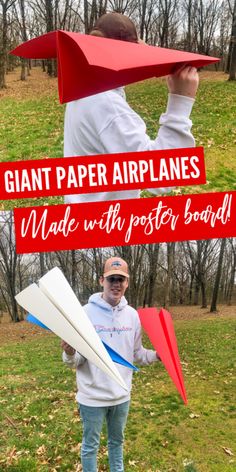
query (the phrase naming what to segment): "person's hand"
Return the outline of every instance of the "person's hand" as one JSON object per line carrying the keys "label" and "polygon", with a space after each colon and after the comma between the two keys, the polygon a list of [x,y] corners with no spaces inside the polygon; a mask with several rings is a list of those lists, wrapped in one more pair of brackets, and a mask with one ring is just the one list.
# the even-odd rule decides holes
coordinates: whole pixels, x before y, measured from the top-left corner
{"label": "person's hand", "polygon": [[167,77],[167,85],[170,93],[175,94],[186,96],[191,98],[195,98],[199,83],[199,76],[196,68],[189,66],[183,66],[175,72]]}
{"label": "person's hand", "polygon": [[75,352],[76,352],[74,348],[72,347],[67,343],[63,340],[61,342],[61,346],[63,350],[64,350],[66,354],[71,356],[75,354]]}

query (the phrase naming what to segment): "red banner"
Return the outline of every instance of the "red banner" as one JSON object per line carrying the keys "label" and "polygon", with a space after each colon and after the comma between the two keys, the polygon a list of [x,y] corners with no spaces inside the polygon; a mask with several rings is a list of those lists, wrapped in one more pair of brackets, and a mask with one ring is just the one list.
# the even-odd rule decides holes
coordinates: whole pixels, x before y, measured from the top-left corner
{"label": "red banner", "polygon": [[117,191],[123,190],[179,186],[204,184],[206,182],[203,147],[188,148],[168,150],[113,154],[62,158],[58,158],[0,163],[0,199],[32,198],[45,196]]}
{"label": "red banner", "polygon": [[236,226],[235,222],[236,208],[236,192],[220,192],[216,193],[197,194],[157,198],[146,198],[127,200],[99,202],[41,207],[18,208],[14,210],[17,253],[26,253],[113,246],[118,245],[131,245],[175,241],[232,237],[236,236]]}

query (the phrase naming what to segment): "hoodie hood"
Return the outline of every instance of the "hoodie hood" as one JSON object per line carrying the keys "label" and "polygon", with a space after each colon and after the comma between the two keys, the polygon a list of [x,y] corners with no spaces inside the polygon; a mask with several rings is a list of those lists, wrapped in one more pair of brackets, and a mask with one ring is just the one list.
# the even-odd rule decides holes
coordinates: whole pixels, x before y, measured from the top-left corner
{"label": "hoodie hood", "polygon": [[102,296],[103,294],[103,292],[99,292],[90,296],[88,303],[90,303],[100,307],[100,308],[104,310],[104,312],[110,313],[115,310],[118,312],[123,310],[128,304],[128,303],[125,297],[123,295],[121,298],[120,302],[116,305],[114,307],[104,300]]}

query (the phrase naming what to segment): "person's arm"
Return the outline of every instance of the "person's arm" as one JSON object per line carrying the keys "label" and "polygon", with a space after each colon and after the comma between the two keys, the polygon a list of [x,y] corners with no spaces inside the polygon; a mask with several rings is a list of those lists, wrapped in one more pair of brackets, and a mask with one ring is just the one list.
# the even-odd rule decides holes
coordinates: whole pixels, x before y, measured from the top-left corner
{"label": "person's arm", "polygon": [[198,74],[196,69],[191,67],[185,67],[180,69],[174,74],[168,76],[167,81],[169,94],[166,112],[160,116],[160,128],[155,139],[152,141],[146,132],[146,127],[144,121],[129,106],[124,99],[109,105],[109,117],[105,125],[100,131],[99,136],[104,149],[104,153],[133,152],[140,151],[170,149],[185,147],[192,147],[196,144],[191,133],[192,122],[189,118],[191,113],[194,100],[198,86]]}
{"label": "person's arm", "polygon": [[191,147],[195,146],[195,141],[191,133],[192,121],[190,120],[190,116],[199,84],[199,76],[196,68],[188,66],[184,66],[171,75],[167,76],[167,84],[169,92],[167,107],[166,112],[160,116],[160,128],[157,139],[155,141],[159,146],[158,137],[162,143],[162,149],[166,149],[168,143],[168,148]]}
{"label": "person's arm", "polygon": [[[166,113],[161,115],[160,122],[161,127],[159,132],[159,136],[163,140],[163,144],[169,140],[169,135],[171,132],[171,140],[173,145],[168,148],[191,147],[195,147],[195,141],[191,132],[192,122],[189,118],[191,113],[198,87],[199,83],[199,76],[196,68],[189,66],[184,66],[180,68],[173,74],[167,77],[167,84],[169,92],[167,107]],[[146,189],[148,190],[156,195],[163,193],[170,193],[175,187],[164,187],[166,188]],[[167,149],[164,146],[163,149]]]}
{"label": "person's arm", "polygon": [[147,349],[142,346],[142,335],[141,324],[137,314],[137,321],[135,334],[134,353],[134,361],[141,365],[148,365],[160,359],[157,352],[153,350]]}
{"label": "person's arm", "polygon": [[[169,91],[167,107],[166,112],[162,114],[159,121],[160,125],[156,138],[153,140],[146,134],[146,125],[139,115],[132,110],[124,99],[114,103],[110,103],[109,108],[108,119],[105,126],[100,130],[99,135],[100,140],[104,153],[114,153],[169,149],[191,147],[195,147],[195,141],[191,131],[192,123],[190,116],[198,86],[199,80],[197,70],[194,68],[184,66],[167,78],[167,84]],[[153,193],[157,194],[170,192],[173,188],[166,187],[162,188],[147,189]]]}
{"label": "person's arm", "polygon": [[61,346],[63,350],[62,358],[64,363],[69,367],[72,368],[76,368],[80,365],[84,363],[86,359],[72,347],[67,343],[63,340],[61,342]]}

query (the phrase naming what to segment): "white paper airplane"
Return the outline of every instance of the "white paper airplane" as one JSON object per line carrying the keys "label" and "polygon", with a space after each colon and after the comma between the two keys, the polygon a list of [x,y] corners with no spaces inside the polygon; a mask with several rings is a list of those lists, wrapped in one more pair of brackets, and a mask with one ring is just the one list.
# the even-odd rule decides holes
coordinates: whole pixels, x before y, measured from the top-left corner
{"label": "white paper airplane", "polygon": [[38,281],[38,285],[34,283],[26,288],[15,297],[18,303],[27,311],[34,314],[39,320],[58,336],[64,340],[87,359],[93,363],[108,375],[126,390],[128,390],[126,385],[119,372],[111,359],[94,328],[69,284],[60,269],[56,267],[50,271]]}

